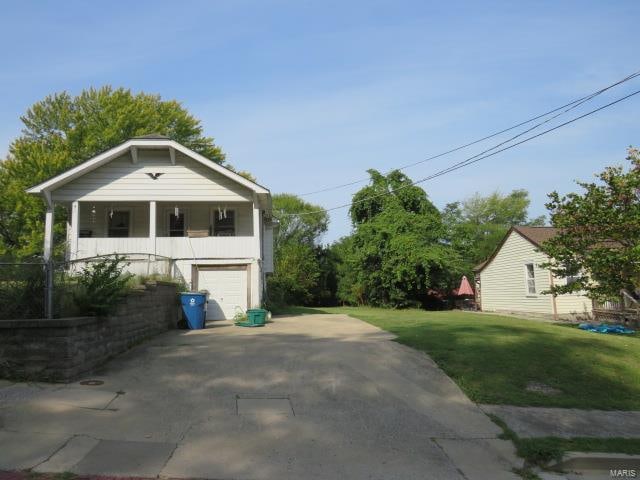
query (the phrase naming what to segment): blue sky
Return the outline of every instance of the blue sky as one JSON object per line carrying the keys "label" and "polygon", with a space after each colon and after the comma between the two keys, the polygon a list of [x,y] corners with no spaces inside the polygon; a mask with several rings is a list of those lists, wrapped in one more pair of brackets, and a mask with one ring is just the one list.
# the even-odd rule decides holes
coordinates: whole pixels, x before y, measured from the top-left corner
{"label": "blue sky", "polygon": [[[4,2],[0,25],[0,152],[4,152],[21,127],[19,117],[31,104],[51,93],[64,90],[76,93],[87,87],[109,84],[162,95],[165,99],[177,99],[203,122],[206,134],[213,136],[236,168],[250,171],[274,192],[302,193],[364,177],[368,167],[383,170],[413,162],[500,129],[585,95],[640,68],[637,21],[640,16],[640,2],[536,1],[525,2],[327,1],[233,1],[193,2]],[[527,188],[532,196],[531,215],[543,214],[546,195],[551,190],[570,191],[575,179],[589,179],[606,165],[623,163],[627,145],[639,145],[640,96],[577,124],[423,185],[438,207],[473,194]],[[491,145],[489,143],[406,170],[411,177],[420,178]],[[306,197],[324,208],[346,203],[358,186]],[[330,230],[324,240],[328,242],[350,232],[346,209],[332,212]],[[592,103],[596,106],[640,88],[640,78]]]}

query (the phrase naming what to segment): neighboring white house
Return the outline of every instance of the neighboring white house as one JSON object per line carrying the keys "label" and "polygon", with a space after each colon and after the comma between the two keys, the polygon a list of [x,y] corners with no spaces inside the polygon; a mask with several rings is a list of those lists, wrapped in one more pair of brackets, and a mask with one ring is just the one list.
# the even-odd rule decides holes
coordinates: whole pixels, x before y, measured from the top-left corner
{"label": "neighboring white house", "polygon": [[547,255],[539,251],[540,245],[557,233],[557,229],[550,227],[517,227],[510,229],[489,259],[476,267],[476,293],[477,301],[482,311],[511,312],[550,315],[555,318],[589,314],[592,309],[592,301],[585,296],[578,294],[564,294],[555,296],[542,293],[554,285],[559,285],[572,280],[564,278],[554,278],[549,270],[541,268],[540,265],[550,260]]}
{"label": "neighboring white house", "polygon": [[67,229],[67,259],[77,265],[97,256],[115,254],[127,255],[131,262],[130,269],[135,273],[165,273],[184,280],[194,290],[208,290],[209,296],[207,319],[231,318],[239,310],[261,306],[265,287],[265,275],[273,270],[273,231],[275,224],[271,219],[271,196],[269,190],[212,161],[174,141],[157,134],[133,138],[86,161],[32,188],[27,192],[42,195],[47,205],[45,241],[45,261],[51,258],[54,204],[66,206],[69,212]]}

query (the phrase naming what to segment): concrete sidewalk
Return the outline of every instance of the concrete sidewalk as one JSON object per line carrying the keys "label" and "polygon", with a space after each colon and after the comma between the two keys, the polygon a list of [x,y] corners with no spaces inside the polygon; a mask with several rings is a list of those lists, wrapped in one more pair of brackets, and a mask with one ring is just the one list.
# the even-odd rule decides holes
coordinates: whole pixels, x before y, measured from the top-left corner
{"label": "concrete sidewalk", "polygon": [[427,356],[391,341],[392,335],[363,322],[343,315],[279,317],[262,329],[243,329],[224,322],[202,331],[173,331],[162,335],[111,362],[106,370],[90,378],[105,382],[100,386],[0,384],[0,469],[32,469],[36,471],[142,477],[280,479],[517,479],[511,470],[521,465],[510,443],[496,438],[500,431]]}
{"label": "concrete sidewalk", "polygon": [[611,411],[558,408],[530,407],[519,407],[504,405],[481,405],[482,410],[489,414],[493,414],[499,417],[521,438],[553,436],[566,438],[579,437],[586,437],[609,438],[613,437],[634,438],[640,438],[640,411]]}

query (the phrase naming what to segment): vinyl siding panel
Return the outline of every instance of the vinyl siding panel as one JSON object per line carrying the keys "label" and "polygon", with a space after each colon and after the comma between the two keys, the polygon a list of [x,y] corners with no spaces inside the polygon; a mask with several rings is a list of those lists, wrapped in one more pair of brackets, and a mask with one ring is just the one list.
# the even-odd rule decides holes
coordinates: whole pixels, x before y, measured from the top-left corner
{"label": "vinyl siding panel", "polygon": [[267,225],[264,229],[264,250],[263,254],[264,258],[264,269],[265,273],[270,273],[274,272],[273,246],[273,227]]}
{"label": "vinyl siding panel", "polygon": [[[582,314],[583,315],[591,313],[592,309],[592,302],[587,296],[576,294],[567,294],[563,295],[556,296],[556,304],[558,315]],[[557,279],[553,281],[558,285],[564,283],[564,279]]]}
{"label": "vinyl siding panel", "polygon": [[[527,312],[545,314],[553,314],[552,296],[539,293],[550,288],[550,276],[548,271],[540,268],[539,264],[544,263],[547,259],[546,255],[535,251],[535,246],[514,231],[509,236],[498,253],[481,273],[481,285],[482,309],[486,311],[502,311]],[[525,265],[533,262],[536,282],[536,295],[527,294]]]}
{"label": "vinyl siding panel", "polygon": [[[91,200],[96,201],[120,200],[125,201],[147,200],[222,201],[252,201],[252,194],[250,190],[180,153],[176,153],[176,165],[171,164],[168,150],[139,150],[137,163],[132,163],[130,154],[126,154],[72,181],[52,193],[55,201]],[[146,173],[163,173],[155,180],[151,179]]]}
{"label": "vinyl siding panel", "polygon": [[[536,247],[530,242],[514,231],[509,236],[495,257],[480,274],[481,290],[481,303],[483,311],[502,311],[545,314],[550,315],[554,314],[553,305],[553,296],[540,293],[550,288],[550,272],[538,266],[549,259],[545,254],[536,251]],[[591,312],[591,301],[587,297],[577,294],[561,295],[556,297],[556,311],[558,315],[587,314]],[[525,265],[533,262],[536,282],[536,295],[528,295],[527,290]],[[559,285],[566,280],[554,278],[554,284]]]}

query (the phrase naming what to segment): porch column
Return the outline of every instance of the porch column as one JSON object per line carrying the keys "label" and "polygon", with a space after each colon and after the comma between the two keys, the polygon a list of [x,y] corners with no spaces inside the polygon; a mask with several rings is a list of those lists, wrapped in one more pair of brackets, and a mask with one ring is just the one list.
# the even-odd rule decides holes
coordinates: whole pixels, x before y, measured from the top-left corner
{"label": "porch column", "polygon": [[78,255],[78,249],[79,227],[79,201],[73,201],[71,205],[71,220],[70,243],[69,247],[70,251],[70,259],[73,260],[77,259]]}
{"label": "porch column", "polygon": [[156,218],[157,220],[156,211],[157,211],[156,206],[156,201],[149,201],[149,240],[152,246],[152,249],[154,256],[156,252],[156,235],[157,237],[156,228]]}
{"label": "porch column", "polygon": [[48,205],[45,214],[45,224],[44,241],[44,245],[43,258],[45,263],[50,261],[52,257],[53,228],[54,218],[54,212],[53,205]]}
{"label": "porch column", "polygon": [[50,192],[45,191],[43,194],[46,204],[43,258],[45,266],[45,292],[44,313],[45,317],[49,319],[53,318],[53,265],[52,256],[53,236],[54,214],[54,207]]}
{"label": "porch column", "polygon": [[253,226],[254,248],[254,258],[261,259],[261,224],[260,220],[261,212],[259,208],[258,201],[257,193],[253,193]]}

